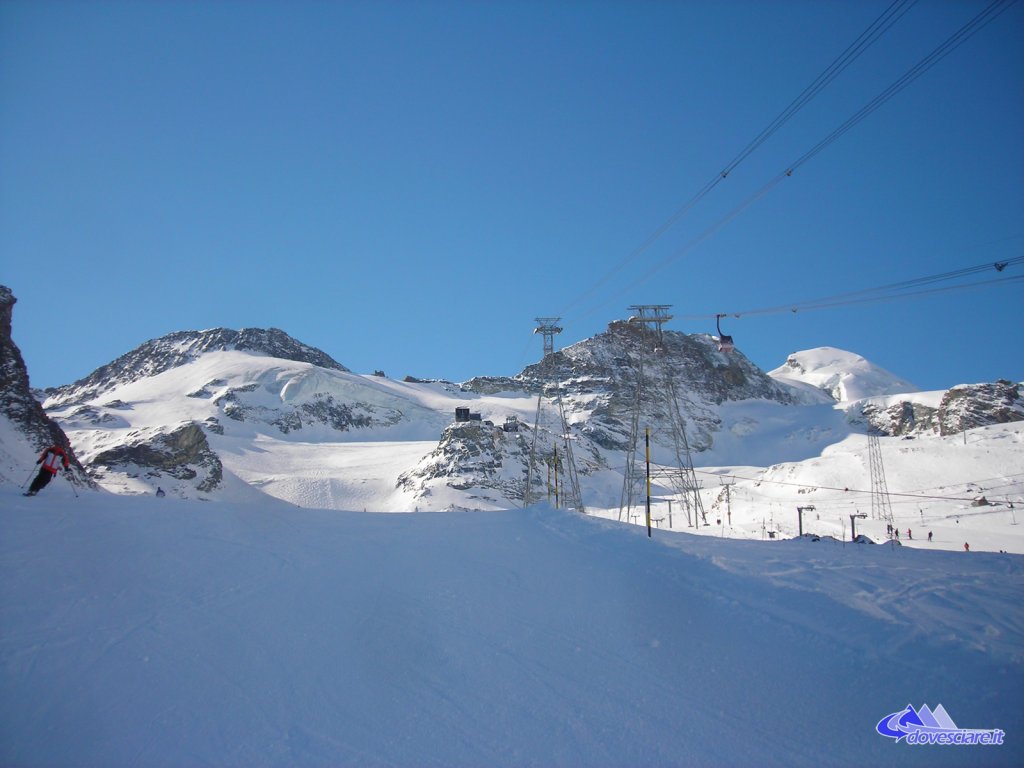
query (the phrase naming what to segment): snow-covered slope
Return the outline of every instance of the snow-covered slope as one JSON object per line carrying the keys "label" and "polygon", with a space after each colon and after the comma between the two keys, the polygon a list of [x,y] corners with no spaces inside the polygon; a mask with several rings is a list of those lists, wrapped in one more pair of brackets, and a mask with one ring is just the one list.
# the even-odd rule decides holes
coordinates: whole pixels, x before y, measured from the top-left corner
{"label": "snow-covered slope", "polygon": [[[419,506],[416,496],[397,487],[398,477],[433,449],[445,426],[453,420],[455,406],[471,405],[489,420],[516,414],[525,420],[532,407],[529,397],[465,395],[455,385],[401,382],[238,350],[212,351],[158,373],[102,389],[100,397],[78,396],[46,402],[95,472],[99,484],[115,492],[152,493],[159,486],[172,495],[220,497],[223,491],[216,483],[197,488],[195,456],[182,454],[176,473],[125,447],[151,446],[157,437],[190,425],[200,426],[209,450],[219,458],[225,472],[267,493],[302,506],[354,509],[410,511]],[[503,498],[497,506],[511,505]]]}
{"label": "snow-covered slope", "polygon": [[171,369],[197,361],[208,352],[235,350],[272,358],[309,363],[321,368],[343,371],[349,370],[320,350],[301,343],[279,329],[246,328],[239,331],[223,328],[216,328],[202,331],[180,331],[149,341],[93,372],[88,376],[74,383],[48,391],[48,400],[52,405],[76,403],[95,398],[116,387],[157,375]]}
{"label": "snow-covered slope", "polygon": [[[1024,421],[976,428],[954,436],[924,435],[911,439],[880,437],[879,442],[892,516],[903,547],[963,551],[966,542],[972,551],[1002,551],[1024,553]],[[855,519],[856,530],[876,542],[888,541],[888,521],[874,508],[882,499],[873,495],[867,437],[855,433],[825,448],[817,458],[776,464],[766,468],[758,466],[698,467],[709,525],[691,528],[677,501],[672,527],[716,537],[761,539],[795,537],[800,529],[797,507],[806,507],[801,528],[806,533],[849,540],[851,532],[851,515],[866,515]],[[656,485],[653,514],[663,528],[668,526],[667,494]],[[618,510],[591,510],[616,519]]]}
{"label": "snow-covered slope", "polygon": [[[0,763],[7,765],[512,766],[727,766],[1021,765],[1024,761],[1024,657],[1024,570],[1018,555],[929,552],[798,540],[765,544],[697,538],[611,523],[542,507],[504,512],[388,516],[297,510],[266,499],[257,505],[71,493],[61,486],[28,500],[0,488]],[[917,747],[879,735],[875,724],[910,703],[944,708],[960,727],[1004,730],[1003,746]]]}
{"label": "snow-covered slope", "polygon": [[768,375],[779,381],[796,386],[809,385],[825,392],[837,402],[847,402],[876,396],[916,392],[917,388],[908,382],[853,353],[830,347],[823,347],[791,354],[783,365],[771,371]]}

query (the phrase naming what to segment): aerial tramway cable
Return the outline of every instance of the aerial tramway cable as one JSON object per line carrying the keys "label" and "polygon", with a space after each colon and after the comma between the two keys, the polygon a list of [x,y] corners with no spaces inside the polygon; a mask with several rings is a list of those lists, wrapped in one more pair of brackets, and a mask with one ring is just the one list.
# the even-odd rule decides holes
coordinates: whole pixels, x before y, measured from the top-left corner
{"label": "aerial tramway cable", "polygon": [[707,181],[693,196],[631,252],[582,294],[572,301],[560,314],[564,316],[574,307],[580,304],[617,274],[647,251],[654,243],[683,218],[722,181],[732,174],[735,169],[833,81],[916,4],[917,0],[895,0],[824,70],[778,115],[753,139],[714,176]]}
{"label": "aerial tramway cable", "polygon": [[[825,137],[722,218],[683,247],[650,268],[645,273],[605,300],[593,306],[581,315],[586,316],[648,281],[658,272],[678,260],[695,247],[716,233],[810,160],[815,157],[882,106],[1013,5],[1018,0],[994,0],[989,5],[929,53]],[[642,253],[716,184],[725,176],[721,176],[711,182],[672,219],[608,274],[589,289],[570,306],[578,303]]]}
{"label": "aerial tramway cable", "polygon": [[1017,0],[993,0],[993,2],[911,68],[816,145],[790,165],[787,171],[787,175],[795,171],[801,166],[829,146],[900,92],[1014,4]]}
{"label": "aerial tramway cable", "polygon": [[748,316],[793,313],[855,305],[898,300],[923,296],[1023,282],[1024,275],[1018,275],[939,287],[925,288],[918,290],[903,290],[960,278],[987,270],[995,270],[1001,273],[1008,267],[1024,263],[1024,257],[1016,257],[998,262],[985,264],[866,289],[832,295],[816,299],[739,311],[710,314],[694,314],[677,316],[683,319],[694,320],[716,319],[727,316],[738,318]]}
{"label": "aerial tramway cable", "polygon": [[785,124],[793,116],[841,73],[862,53],[914,6],[918,0],[896,0],[839,56],[778,116],[730,162],[722,172],[720,177],[725,178],[744,160]]}

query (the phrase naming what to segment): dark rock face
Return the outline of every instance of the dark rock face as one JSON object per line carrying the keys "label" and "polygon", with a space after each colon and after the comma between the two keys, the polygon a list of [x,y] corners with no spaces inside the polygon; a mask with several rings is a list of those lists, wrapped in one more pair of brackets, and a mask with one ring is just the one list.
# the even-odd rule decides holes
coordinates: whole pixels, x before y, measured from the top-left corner
{"label": "dark rock face", "polygon": [[221,410],[224,416],[238,422],[262,423],[274,426],[283,434],[301,430],[305,427],[325,426],[341,432],[383,424],[397,423],[401,416],[399,412],[388,412],[374,419],[377,409],[365,404],[356,403],[351,405],[338,401],[328,393],[316,393],[310,401],[296,404],[286,404],[273,408],[247,402],[247,395],[256,391],[259,385],[230,388],[213,401]]}
{"label": "dark rock face", "polygon": [[51,445],[60,445],[67,453],[73,465],[81,470],[81,465],[75,456],[68,439],[61,427],[47,416],[41,405],[32,394],[29,383],[29,376],[21,352],[12,339],[13,309],[16,299],[10,289],[0,285],[0,406],[7,417],[29,440],[37,450],[41,451]]}
{"label": "dark rock face", "polygon": [[[556,394],[552,383],[557,382],[566,416],[574,437],[574,453],[579,475],[585,476],[607,468],[609,455],[628,450],[639,384],[641,394],[640,423],[670,424],[673,395],[685,426],[685,438],[691,450],[699,452],[710,448],[721,423],[716,407],[726,402],[760,399],[795,405],[794,393],[768,376],[737,351],[725,355],[717,350],[717,342],[707,336],[665,331],[661,336],[637,323],[617,321],[610,324],[607,331],[552,354],[513,377],[478,377],[462,384],[462,391],[490,395],[507,392],[537,395],[544,390],[548,408]],[[446,430],[436,451],[424,459],[416,469],[404,474],[399,486],[422,489],[430,479],[447,478],[449,487],[500,491],[508,500],[522,500],[530,452],[526,445],[501,439],[490,432],[451,428]],[[561,452],[560,427],[539,432],[537,457],[550,456],[557,446]],[[671,430],[665,429],[652,437],[652,450],[669,462],[673,454]]]}
{"label": "dark rock face", "polygon": [[530,449],[527,434],[519,432],[505,432],[500,428],[477,422],[463,422],[449,425],[444,431],[436,449],[425,457],[416,468],[402,474],[398,479],[397,486],[413,492],[418,496],[430,495],[429,481],[442,478],[448,487],[457,490],[479,489],[496,491],[507,500],[522,500],[525,488],[526,472]]}
{"label": "dark rock face", "polygon": [[[327,425],[338,431],[346,431],[352,428],[370,427],[372,420],[368,415],[356,413],[348,404],[337,402],[332,396],[319,393],[312,402],[304,403],[289,415],[290,422],[287,426],[292,429],[301,429],[303,425],[307,423]],[[290,430],[283,424],[277,424],[282,432],[286,433]]]}
{"label": "dark rock face", "polygon": [[684,397],[715,403],[761,398],[789,403],[792,396],[736,350],[727,355],[717,351],[715,342],[707,335],[691,335],[666,330],[660,338],[651,330],[626,321],[614,321],[606,332],[564,349],[525,369],[521,377],[529,379],[572,381],[575,389],[584,392],[610,385],[626,385],[627,390],[635,387],[639,363],[643,357],[646,386],[658,387],[670,376],[678,390]]}
{"label": "dark rock face", "polygon": [[[320,350],[301,343],[279,329],[243,329],[239,331],[222,328],[203,331],[185,331],[173,333],[145,343],[73,384],[48,391],[47,407],[58,407],[93,399],[114,387],[152,376],[193,361],[205,352],[230,350],[247,351],[281,359],[310,363],[325,368],[347,372],[345,367]],[[193,395],[203,397],[201,390]]]}
{"label": "dark rock face", "polygon": [[949,436],[972,428],[1019,421],[1024,421],[1024,385],[1001,380],[996,382],[957,386],[945,392],[937,409],[912,401],[900,401],[885,408],[869,401],[860,406],[859,411],[849,414],[853,423],[865,422],[872,429],[884,435],[897,436],[932,433]]}
{"label": "dark rock face", "polygon": [[92,458],[91,465],[110,469],[135,471],[155,480],[165,475],[182,481],[195,481],[194,486],[198,491],[209,492],[219,488],[223,475],[223,467],[217,455],[212,451],[200,426],[193,421],[168,432],[147,430],[136,433],[130,441],[101,452]]}
{"label": "dark rock face", "polygon": [[698,451],[709,448],[721,424],[712,407],[727,402],[761,398],[787,404],[794,403],[793,395],[735,350],[727,355],[717,351],[717,343],[705,335],[691,335],[666,330],[660,338],[654,331],[626,321],[615,321],[601,334],[554,353],[512,378],[477,378],[463,384],[463,390],[487,395],[503,391],[539,392],[546,382],[559,381],[570,422],[582,424],[581,433],[605,450],[626,450],[639,381],[642,391],[641,420],[650,423],[669,423],[668,394],[673,390],[684,420],[691,448]]}
{"label": "dark rock face", "polygon": [[1000,380],[993,383],[988,383],[957,386],[947,391],[941,400],[938,417],[940,434],[946,436],[976,427],[1024,420],[1024,385],[1011,383],[1005,380]]}
{"label": "dark rock face", "polygon": [[[861,409],[862,420],[867,423],[872,430],[884,435],[901,436],[931,432],[937,428],[937,410],[919,403],[902,401],[886,408],[870,403],[864,404]],[[862,421],[854,417],[853,422]]]}

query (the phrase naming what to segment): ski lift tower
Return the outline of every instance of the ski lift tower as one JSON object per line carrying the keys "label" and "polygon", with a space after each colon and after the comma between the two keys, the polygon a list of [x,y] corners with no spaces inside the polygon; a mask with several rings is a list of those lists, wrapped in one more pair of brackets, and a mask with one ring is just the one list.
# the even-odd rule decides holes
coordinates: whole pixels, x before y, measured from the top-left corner
{"label": "ski lift tower", "polygon": [[650,325],[655,325],[659,349],[663,347],[663,325],[674,318],[667,313],[672,305],[632,305],[627,308],[636,313],[630,317],[630,322],[643,324],[644,328]]}
{"label": "ski lift tower", "polygon": [[539,325],[534,331],[535,334],[543,334],[543,357],[545,358],[554,352],[554,348],[553,339],[556,334],[560,333],[564,330],[556,324],[562,319],[558,317],[538,317],[534,319]]}
{"label": "ski lift tower", "polygon": [[[524,495],[524,507],[531,503],[533,478],[537,457],[537,446],[545,389],[554,389],[554,398],[560,420],[562,438],[564,446],[564,457],[561,461],[556,460],[556,485],[558,481],[558,467],[563,466],[567,471],[570,480],[569,491],[565,496],[568,505],[581,513],[585,513],[572,444],[573,437],[566,417],[557,375],[552,371],[550,375],[555,379],[550,382],[542,381],[539,392]],[[562,328],[556,324],[561,320],[557,317],[539,317],[534,319],[538,324],[533,333],[543,335],[543,360],[554,352],[553,340],[555,335],[562,332]]]}
{"label": "ski lift tower", "polygon": [[871,489],[871,517],[889,523],[895,523],[888,490],[880,447],[879,434],[873,430],[868,436],[869,465]]}
{"label": "ski lift tower", "polygon": [[[644,390],[646,383],[644,360],[646,342],[653,334],[655,341],[655,353],[662,352],[666,349],[662,326],[673,318],[668,312],[672,305],[632,305],[628,308],[633,314],[628,322],[641,325],[643,330],[636,367],[637,381],[620,503],[619,519],[628,518],[631,509],[635,503],[642,475],[636,468],[639,443],[641,406],[649,395]],[[683,417],[678,404],[678,397],[673,376],[667,367],[663,364],[664,387],[652,388],[651,396],[662,402],[669,419],[672,441],[678,466],[667,473],[668,478],[688,509],[693,506],[695,525],[697,516],[706,524],[706,518],[694,469]],[[652,334],[646,332],[653,326]]]}

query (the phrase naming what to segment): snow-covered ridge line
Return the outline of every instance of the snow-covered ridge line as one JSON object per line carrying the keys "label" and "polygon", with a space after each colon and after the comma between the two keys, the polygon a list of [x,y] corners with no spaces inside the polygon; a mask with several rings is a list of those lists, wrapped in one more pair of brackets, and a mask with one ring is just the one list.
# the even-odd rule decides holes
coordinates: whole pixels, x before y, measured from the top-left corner
{"label": "snow-covered ridge line", "polygon": [[183,331],[172,333],[145,343],[72,384],[47,391],[46,407],[58,407],[95,398],[117,386],[154,376],[171,369],[196,361],[204,354],[211,351],[237,350],[255,355],[307,363],[331,370],[348,371],[348,369],[320,350],[299,342],[281,330],[252,328],[238,330],[217,328],[201,331]]}

